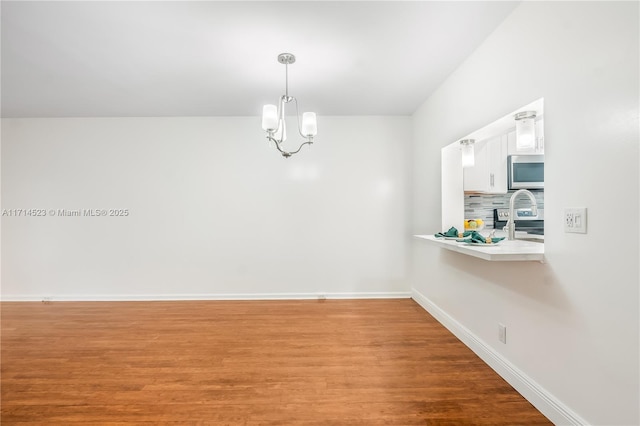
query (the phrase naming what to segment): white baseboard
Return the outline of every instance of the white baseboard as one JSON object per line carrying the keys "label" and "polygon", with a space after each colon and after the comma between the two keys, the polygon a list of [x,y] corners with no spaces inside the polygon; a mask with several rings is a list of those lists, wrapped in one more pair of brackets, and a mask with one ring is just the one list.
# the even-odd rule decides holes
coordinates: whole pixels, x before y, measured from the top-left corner
{"label": "white baseboard", "polygon": [[412,288],[412,298],[475,353],[513,387],[526,399],[552,422],[557,425],[587,425],[588,423],[560,401],[491,347],[425,296],[416,290]]}
{"label": "white baseboard", "polygon": [[375,299],[398,298],[411,298],[411,292],[351,292],[349,293],[258,293],[236,294],[158,294],[136,295],[119,294],[101,295],[1,295],[0,300],[4,302],[53,301],[144,301],[219,300],[292,300],[337,299]]}

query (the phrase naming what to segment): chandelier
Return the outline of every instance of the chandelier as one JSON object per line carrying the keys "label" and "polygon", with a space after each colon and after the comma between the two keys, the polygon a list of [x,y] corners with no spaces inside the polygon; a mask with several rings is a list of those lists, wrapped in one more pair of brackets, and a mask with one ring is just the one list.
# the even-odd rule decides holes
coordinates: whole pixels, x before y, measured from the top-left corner
{"label": "chandelier", "polygon": [[[290,53],[283,53],[278,56],[278,62],[285,65],[285,94],[280,97],[279,105],[264,105],[263,110],[262,123],[262,127],[267,133],[267,139],[274,144],[283,157],[288,158],[294,154],[298,153],[303,146],[309,144],[313,144],[313,138],[317,133],[317,127],[316,114],[313,112],[304,112],[302,116],[302,124],[300,122],[297,99],[289,95],[288,90],[288,65],[294,63],[296,59],[294,55]],[[287,137],[285,118],[285,106],[291,102],[295,103],[296,120],[299,133],[305,141],[299,145],[295,151],[287,151],[282,147]]]}

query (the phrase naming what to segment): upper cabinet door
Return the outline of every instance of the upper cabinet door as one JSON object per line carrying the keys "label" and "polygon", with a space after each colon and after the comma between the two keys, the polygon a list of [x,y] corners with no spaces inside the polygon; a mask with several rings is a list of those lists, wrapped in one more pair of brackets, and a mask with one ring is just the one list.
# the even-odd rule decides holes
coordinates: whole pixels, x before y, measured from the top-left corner
{"label": "upper cabinet door", "polygon": [[544,121],[542,117],[541,119],[537,121],[535,126],[536,132],[536,141],[535,148],[536,154],[544,154]]}
{"label": "upper cabinet door", "polygon": [[464,168],[464,192],[507,194],[507,151],[508,137],[505,135],[495,137],[479,143],[475,147],[475,163],[474,167]]}
{"label": "upper cabinet door", "polygon": [[515,130],[511,131],[507,134],[508,138],[508,155],[540,155],[544,154],[544,120],[545,119],[541,118],[535,122],[535,130],[536,134],[534,147],[530,149],[524,150],[518,150],[516,144],[516,134]]}

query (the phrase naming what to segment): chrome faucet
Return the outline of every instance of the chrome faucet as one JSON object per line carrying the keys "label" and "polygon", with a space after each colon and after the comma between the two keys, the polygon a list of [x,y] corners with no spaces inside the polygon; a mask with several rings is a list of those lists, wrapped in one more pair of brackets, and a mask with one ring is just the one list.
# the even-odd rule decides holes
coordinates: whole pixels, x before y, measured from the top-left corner
{"label": "chrome faucet", "polygon": [[524,189],[520,189],[513,193],[510,199],[509,206],[509,217],[506,225],[504,229],[508,232],[508,240],[515,240],[515,214],[514,210],[515,200],[519,194],[523,194],[527,195],[531,201],[531,209],[532,215],[537,216],[537,203],[535,198],[533,194],[528,190]]}

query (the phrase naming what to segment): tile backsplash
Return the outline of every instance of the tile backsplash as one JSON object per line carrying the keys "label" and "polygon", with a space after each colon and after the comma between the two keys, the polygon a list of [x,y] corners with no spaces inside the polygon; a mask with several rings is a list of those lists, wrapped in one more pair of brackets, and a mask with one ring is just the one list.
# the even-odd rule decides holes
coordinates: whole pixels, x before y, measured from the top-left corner
{"label": "tile backsplash", "polygon": [[[497,208],[509,208],[509,202],[512,195],[515,191],[510,191],[506,194],[465,194],[464,199],[465,215],[465,219],[472,219],[481,218],[485,223],[485,227],[489,229],[494,228],[493,210]],[[520,195],[515,202],[515,208],[528,208],[531,204],[527,195]],[[531,191],[536,199],[539,208],[544,209],[544,191],[540,190]]]}

